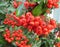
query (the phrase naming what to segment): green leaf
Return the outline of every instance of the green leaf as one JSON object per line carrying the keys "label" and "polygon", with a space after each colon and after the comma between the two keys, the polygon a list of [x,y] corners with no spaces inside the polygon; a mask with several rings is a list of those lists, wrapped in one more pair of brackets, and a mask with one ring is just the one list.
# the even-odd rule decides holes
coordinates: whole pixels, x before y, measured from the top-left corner
{"label": "green leaf", "polygon": [[14,12],[16,10],[12,7],[14,6],[11,6],[7,8],[8,12]]}
{"label": "green leaf", "polygon": [[40,47],[41,43],[41,39],[40,41],[35,43],[32,47]]}
{"label": "green leaf", "polygon": [[0,10],[0,13],[3,13],[4,15],[4,11],[2,10]]}
{"label": "green leaf", "polygon": [[38,16],[42,13],[42,8],[40,4],[39,5],[35,7],[32,11],[33,15]]}
{"label": "green leaf", "polygon": [[7,2],[0,2],[0,7],[8,5],[7,4]]}
{"label": "green leaf", "polygon": [[[1,22],[0,23],[3,22],[2,20],[6,19],[5,18],[5,14],[0,13],[0,19],[2,19]],[[1,26],[1,25],[0,24],[0,26]]]}
{"label": "green leaf", "polygon": [[18,0],[24,3],[26,0]]}
{"label": "green leaf", "polygon": [[54,41],[54,40],[46,38],[41,38],[41,41],[43,41],[41,46],[48,47],[53,47]]}
{"label": "green leaf", "polygon": [[13,30],[12,26],[9,27],[10,32],[14,31]]}
{"label": "green leaf", "polygon": [[56,42],[60,42],[60,37],[59,37],[54,41]]}
{"label": "green leaf", "polygon": [[6,43],[4,41],[0,39],[0,44]]}
{"label": "green leaf", "polygon": [[0,28],[3,28],[4,26],[5,25],[0,25]]}
{"label": "green leaf", "polygon": [[0,44],[5,44],[5,41],[2,35],[3,35],[3,32],[0,32]]}
{"label": "green leaf", "polygon": [[44,0],[41,0],[39,5],[36,6],[32,11],[33,15],[38,16],[42,14],[45,14],[47,9],[48,9],[46,6],[46,2],[47,4],[46,0],[44,3]]}
{"label": "green leaf", "polygon": [[[25,11],[24,8],[25,10],[24,3],[22,3],[16,10],[16,14],[17,16],[21,16]],[[26,0],[22,1],[24,2]]]}
{"label": "green leaf", "polygon": [[35,2],[44,2],[44,0],[32,0]]}
{"label": "green leaf", "polygon": [[60,41],[60,37],[56,38]]}
{"label": "green leaf", "polygon": [[34,0],[34,2],[38,2],[42,0]]}
{"label": "green leaf", "polygon": [[27,0],[30,2],[40,2],[42,0]]}
{"label": "green leaf", "polygon": [[0,25],[0,32],[4,31],[5,30],[4,26],[5,27],[4,25]]}
{"label": "green leaf", "polygon": [[0,32],[4,31],[4,29],[0,29]]}
{"label": "green leaf", "polygon": [[23,9],[24,5],[22,4],[17,8],[16,13],[17,16],[22,15],[23,11]]}

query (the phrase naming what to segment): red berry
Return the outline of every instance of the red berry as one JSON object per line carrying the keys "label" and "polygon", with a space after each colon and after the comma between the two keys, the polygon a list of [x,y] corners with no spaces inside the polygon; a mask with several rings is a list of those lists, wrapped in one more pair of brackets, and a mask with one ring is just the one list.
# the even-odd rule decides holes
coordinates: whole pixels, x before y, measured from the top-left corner
{"label": "red berry", "polygon": [[8,39],[8,42],[11,43],[13,41],[10,39]]}
{"label": "red berry", "polygon": [[34,26],[39,26],[39,22],[35,21],[34,24]]}
{"label": "red berry", "polygon": [[34,26],[34,22],[30,22],[29,24],[33,26]]}
{"label": "red berry", "polygon": [[51,4],[49,5],[52,5],[54,3],[51,1],[47,3]]}
{"label": "red berry", "polygon": [[17,42],[14,43],[18,46],[19,46],[19,43]]}
{"label": "red berry", "polygon": [[29,2],[27,0],[25,3],[24,1],[24,6],[28,9],[29,6]]}
{"label": "red berry", "polygon": [[60,6],[56,3],[53,4],[55,8],[58,8]]}
{"label": "red berry", "polygon": [[47,4],[48,9],[49,8],[50,8],[54,7],[50,4]]}
{"label": "red berry", "polygon": [[12,42],[14,39],[14,37],[11,37]]}
{"label": "red berry", "polygon": [[48,23],[47,27],[50,31],[51,30],[54,28],[53,25],[49,24]]}
{"label": "red berry", "polygon": [[17,2],[15,1],[13,1],[13,4],[14,8],[17,8],[18,6]]}
{"label": "red berry", "polygon": [[50,20],[50,24],[52,24],[52,25],[56,24],[56,21],[52,19]]}
{"label": "red berry", "polygon": [[47,28],[43,28],[43,34],[46,35],[50,32],[49,31]]}

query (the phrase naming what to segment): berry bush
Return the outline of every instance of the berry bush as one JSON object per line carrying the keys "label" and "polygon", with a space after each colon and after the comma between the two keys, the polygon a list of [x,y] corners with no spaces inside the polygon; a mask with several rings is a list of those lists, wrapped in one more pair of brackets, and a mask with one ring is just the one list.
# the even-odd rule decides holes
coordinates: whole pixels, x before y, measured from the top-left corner
{"label": "berry bush", "polygon": [[59,8],[59,0],[1,0],[0,3],[1,1],[0,8],[1,6],[0,11],[0,15],[1,13],[0,18],[0,39],[1,37],[0,42],[0,47],[60,47],[60,25],[55,21],[56,20],[52,18],[47,16],[48,13],[49,15],[52,11],[50,10],[54,9]]}

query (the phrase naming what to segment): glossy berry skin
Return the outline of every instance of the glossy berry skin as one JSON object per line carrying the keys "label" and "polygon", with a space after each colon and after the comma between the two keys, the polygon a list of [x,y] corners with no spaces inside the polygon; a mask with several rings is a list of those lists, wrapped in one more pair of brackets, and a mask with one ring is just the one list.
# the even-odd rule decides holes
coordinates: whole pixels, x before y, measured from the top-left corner
{"label": "glossy berry skin", "polygon": [[[31,12],[27,12],[26,14],[19,17],[16,17],[16,15],[13,15],[12,17],[15,21],[8,19],[8,18],[4,20],[4,24],[12,25],[17,26],[23,26],[23,27],[28,29],[28,31],[32,31],[33,29],[34,33],[35,33],[40,36],[41,35],[46,35],[47,34],[48,35],[52,29],[53,30],[55,27],[56,29],[56,21],[52,19],[50,19],[50,21],[48,23],[44,21],[45,19],[45,17],[44,16],[40,17],[41,16],[34,17]],[[18,33],[14,33],[16,34],[13,34],[13,36],[16,35],[14,36],[19,36]],[[21,38],[17,37],[16,40],[19,40]],[[9,22],[12,21],[14,22]],[[20,35],[22,35],[21,33]]]}
{"label": "glossy berry skin", "polygon": [[47,4],[48,9],[49,8],[50,8],[54,7],[50,4]]}
{"label": "glossy berry skin", "polygon": [[[27,44],[29,40],[28,39],[24,34],[23,36],[23,31],[21,29],[16,31],[12,31],[14,32],[10,33],[9,29],[4,30],[6,31],[4,35],[3,35],[5,39],[8,43],[13,43],[11,42],[15,41],[16,46],[20,47],[24,46],[22,47],[26,46],[29,47],[27,46],[31,47],[30,43],[29,45]],[[20,43],[17,41],[21,41]],[[11,34],[11,35],[10,36],[10,34]],[[24,40],[22,40],[22,39],[23,39]]]}
{"label": "glossy berry skin", "polygon": [[13,7],[15,8],[19,8],[17,7],[23,3],[21,2],[17,2],[16,0],[14,1],[13,2]]}
{"label": "glossy berry skin", "polygon": [[54,26],[55,29],[56,27],[56,21],[52,19],[50,20],[50,24]]}
{"label": "glossy berry skin", "polygon": [[53,25],[49,24],[48,23],[47,27],[50,31],[51,30],[54,28]]}
{"label": "glossy berry skin", "polygon": [[[28,32],[33,32],[35,34],[39,36],[43,36],[44,37],[48,35],[51,33],[51,30],[53,30],[54,28],[56,28],[56,21],[52,19],[50,19],[48,21],[46,21],[46,17],[43,14],[41,16],[35,16],[32,14],[32,12],[27,12],[21,15],[21,16],[16,16],[16,11],[14,11],[13,13],[10,14],[6,14],[6,19],[4,20],[4,24],[5,24],[12,27],[13,31],[10,31],[9,29],[5,29],[5,32],[3,36],[4,36],[4,38],[8,43],[11,43],[14,42],[16,44],[17,47],[32,47],[31,43],[28,42],[30,41],[30,39],[28,39],[28,37],[25,36],[25,34],[23,33],[24,31],[22,29],[18,29],[16,30],[14,28],[16,26],[16,27],[22,27],[28,30]],[[58,8],[58,2],[59,2],[59,0],[47,0],[48,2],[47,3],[46,6],[48,9],[50,9],[54,7],[54,8]],[[27,11],[29,8],[34,9],[35,6],[40,4],[38,4],[37,3],[31,3],[27,0],[24,3],[24,6],[26,8]],[[15,9],[19,7],[19,5],[21,5],[22,4],[22,2],[19,2],[15,0],[13,1],[13,6]],[[58,43],[56,44],[57,47],[60,47],[60,43]],[[36,38],[37,41],[39,40],[39,38]],[[48,11],[48,13],[51,11]],[[29,43],[29,44],[28,44]]]}
{"label": "glossy berry skin", "polygon": [[24,5],[27,10],[29,7],[34,8],[36,5],[36,3],[31,3],[27,1],[23,3],[25,4]]}
{"label": "glossy berry skin", "polygon": [[24,5],[28,10],[29,6],[29,2],[27,0],[25,3],[24,1]]}
{"label": "glossy berry skin", "polygon": [[48,0],[48,1],[47,7],[50,8],[54,8],[52,7],[57,8],[58,8],[59,5],[58,4],[59,0]]}
{"label": "glossy berry skin", "polygon": [[18,6],[17,2],[15,1],[13,1],[13,4],[14,8],[17,8]]}

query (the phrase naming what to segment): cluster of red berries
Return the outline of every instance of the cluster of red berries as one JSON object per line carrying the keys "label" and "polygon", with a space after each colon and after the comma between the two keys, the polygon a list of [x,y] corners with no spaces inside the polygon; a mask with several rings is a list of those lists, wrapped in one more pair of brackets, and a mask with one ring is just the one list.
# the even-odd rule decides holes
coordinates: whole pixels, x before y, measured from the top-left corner
{"label": "cluster of red berries", "polygon": [[[14,27],[16,23],[15,21],[14,23],[14,21],[7,18],[4,20],[4,24],[10,25],[10,26]],[[7,23],[7,21],[8,21],[8,22]]]}
{"label": "cluster of red berries", "polygon": [[7,29],[5,30],[6,34],[4,34],[5,40],[9,41],[7,42],[11,42],[15,39],[14,38],[9,36],[11,35],[9,30]]}
{"label": "cluster of red berries", "polygon": [[23,41],[19,42],[21,43],[16,42],[16,45],[19,47],[31,47],[31,44],[28,44],[27,46],[27,42],[29,41],[25,40]]}
{"label": "cluster of red berries", "polygon": [[56,47],[60,47],[60,42],[59,42],[55,44]]}
{"label": "cluster of red berries", "polygon": [[[24,6],[28,9],[29,7],[33,7],[37,4],[33,3],[29,3],[27,0],[25,3],[24,1]],[[13,1],[13,5],[15,9],[16,8],[20,5],[23,3],[21,1],[19,2],[20,1],[16,2],[18,1]]]}
{"label": "cluster of red berries", "polygon": [[47,8],[48,6],[48,8],[52,8],[53,7],[58,8],[59,5],[58,4],[59,0],[48,0]]}
{"label": "cluster of red berries", "polygon": [[21,2],[13,1],[13,5],[15,9],[16,8],[23,3]]}
{"label": "cluster of red berries", "polygon": [[27,1],[23,3],[25,4],[24,5],[27,10],[29,7],[33,7],[36,6],[36,3],[31,3]]}
{"label": "cluster of red berries", "polygon": [[[16,22],[15,26],[22,26],[26,28],[30,31],[34,31],[37,35],[43,35],[41,34],[45,35],[50,33],[52,29],[56,28],[56,24],[55,20],[51,19],[50,20],[49,22],[44,22],[46,21],[42,20],[40,16],[35,17],[30,13],[32,12],[27,12],[26,14],[19,17],[18,17],[15,15],[12,16],[12,17],[15,21]],[[5,25],[7,23],[5,22],[9,22],[9,21],[4,21]],[[13,21],[13,23],[14,23],[14,22]],[[10,24],[11,24],[12,23],[10,23]],[[8,24],[9,24],[9,23],[8,23]]]}
{"label": "cluster of red berries", "polygon": [[[16,12],[14,12],[11,14],[5,15],[7,16],[5,20],[4,19],[4,24],[14,27],[17,26],[17,27],[21,26],[28,29],[28,31],[32,32],[30,31],[32,31],[38,35],[39,36],[44,35],[48,35],[51,31],[52,30],[55,28],[56,28],[56,21],[52,19],[51,19],[47,21],[45,20],[46,18],[42,16],[43,17],[39,16],[34,17],[31,12],[26,12],[28,13],[21,15],[23,16],[18,17],[16,16]],[[14,43],[19,47],[30,47],[33,45],[29,44],[26,44],[29,42],[28,38],[24,35],[22,30],[21,29],[13,31],[12,32],[8,29],[6,29],[4,35],[3,35],[6,41],[10,43],[12,42],[16,42]],[[59,0],[48,0],[48,5],[47,3],[48,8],[52,8],[53,7],[57,8],[58,6],[58,4]],[[26,7],[27,10],[29,7],[34,8],[36,5],[36,3],[31,3],[26,0],[26,2],[24,2],[24,6]],[[17,2],[19,1],[14,0],[13,3],[14,8],[16,8],[23,2]],[[57,43],[56,46],[59,47],[60,47],[60,43]],[[47,10],[48,13],[50,13],[50,10]],[[39,40],[39,38],[36,38],[36,40]]]}
{"label": "cluster of red berries", "polygon": [[[13,31],[12,33],[7,29],[6,28],[4,36],[5,40],[9,42],[10,43],[14,41],[18,47],[23,47],[23,46],[27,47],[31,47],[31,45],[27,45],[28,40],[29,41],[25,35],[23,35],[23,31],[20,29],[16,31]],[[20,43],[20,41],[21,41],[21,42]]]}

